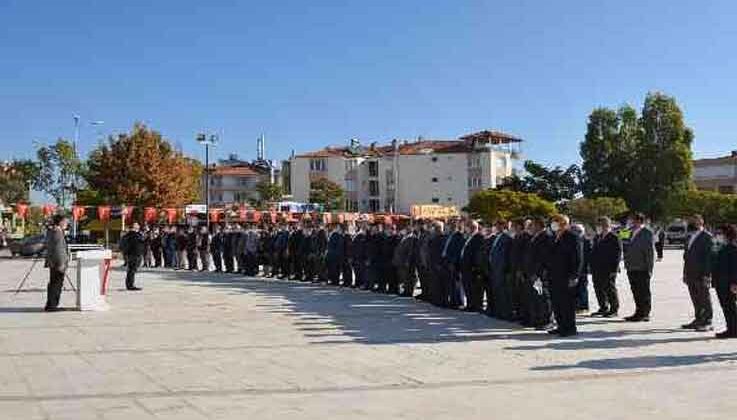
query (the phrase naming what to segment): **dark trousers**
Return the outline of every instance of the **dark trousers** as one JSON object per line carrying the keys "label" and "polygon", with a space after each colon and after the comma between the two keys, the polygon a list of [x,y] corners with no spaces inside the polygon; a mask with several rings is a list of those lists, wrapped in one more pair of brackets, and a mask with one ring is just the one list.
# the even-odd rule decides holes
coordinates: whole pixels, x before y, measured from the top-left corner
{"label": "dark trousers", "polygon": [[576,332],[576,306],[577,286],[571,287],[568,286],[568,279],[553,279],[551,282],[551,293],[553,312],[557,325],[558,330],[563,334]]}
{"label": "dark trousers", "polygon": [[356,286],[360,288],[365,289],[369,287],[368,272],[366,262],[362,260],[353,260],[353,270],[355,274],[355,282]]}
{"label": "dark trousers", "polygon": [[349,259],[346,259],[342,265],[342,285],[346,287],[354,287],[354,274],[352,269],[353,265]]}
{"label": "dark trousers", "polygon": [[49,268],[49,282],[47,288],[47,298],[46,309],[54,309],[58,307],[62,291],[65,273],[54,268]]}
{"label": "dark trousers", "polygon": [[162,263],[162,252],[161,248],[152,248],[152,254],[154,262],[154,265],[156,268],[161,267]]}
{"label": "dark trousers", "polygon": [[234,270],[233,255],[231,252],[225,251],[223,254],[224,265],[226,273],[232,273]]}
{"label": "dark trousers", "polygon": [[655,244],[655,247],[658,261],[663,259],[664,244],[664,241],[659,241],[659,242]]}
{"label": "dark trousers", "polygon": [[451,263],[445,263],[443,270],[438,278],[438,289],[440,306],[449,307],[459,306],[460,302],[458,297],[455,293],[456,287],[456,283],[460,275],[455,265]]}
{"label": "dark trousers", "polygon": [[215,269],[216,272],[222,272],[222,256],[220,252],[216,251],[212,253],[213,262]]}
{"label": "dark trousers", "polygon": [[302,280],[304,275],[304,271],[305,267],[304,258],[302,255],[297,255],[293,254],[290,258],[290,262],[291,272],[295,280]]}
{"label": "dark trousers", "polygon": [[403,265],[397,268],[398,276],[398,280],[402,287],[402,296],[413,297],[414,295],[415,289],[417,282],[417,271],[415,266],[409,265]]}
{"label": "dark trousers", "polygon": [[636,308],[635,315],[649,317],[651,309],[651,289],[650,291],[651,274],[645,271],[629,271],[628,276]]}
{"label": "dark trousers", "polygon": [[431,274],[429,268],[421,265],[422,266],[418,266],[418,278],[420,286],[421,292],[418,298],[426,300],[430,300],[430,282]]}
{"label": "dark trousers", "polygon": [[737,297],[730,290],[728,284],[723,284],[716,287],[717,294],[724,316],[726,323],[726,331],[732,336],[737,337]]}
{"label": "dark trousers", "polygon": [[328,282],[333,285],[339,285],[343,262],[335,260],[331,260],[327,262],[327,272]]}
{"label": "dark trousers", "polygon": [[466,305],[468,310],[478,312],[482,311],[483,301],[484,279],[480,272],[472,268],[468,269],[464,269],[462,276],[462,281],[466,297]]}
{"label": "dark trousers", "polygon": [[588,286],[589,282],[588,275],[585,274],[580,276],[578,280],[576,300],[576,310],[589,310],[589,299]]}
{"label": "dark trousers", "polygon": [[523,307],[527,307],[527,314],[522,313],[523,319],[528,325],[536,327],[543,327],[549,325],[551,321],[552,307],[550,292],[550,286],[549,282],[543,280],[536,276],[524,278],[523,282],[527,297],[526,298],[527,304]]}
{"label": "dark trousers", "polygon": [[710,280],[701,278],[703,279],[699,279],[687,280],[687,284],[689,292],[694,309],[694,317],[697,323],[705,325],[711,324],[713,316],[713,312],[710,291]]}
{"label": "dark trousers", "polygon": [[593,279],[594,289],[599,307],[599,311],[606,312],[618,312],[619,308],[619,303],[618,294],[616,286],[616,273],[594,273],[592,276]]}
{"label": "dark trousers", "polygon": [[197,254],[195,250],[188,250],[187,252],[188,268],[190,270],[197,270],[198,267],[197,262]]}
{"label": "dark trousers", "polygon": [[164,267],[170,268],[173,267],[173,252],[170,250],[164,247],[163,252],[163,257]]}
{"label": "dark trousers", "polygon": [[126,282],[126,288],[129,289],[135,287],[135,275],[141,263],[140,257],[135,258],[129,256],[127,260],[128,264],[127,263]]}
{"label": "dark trousers", "polygon": [[491,282],[492,300],[491,315],[503,320],[512,320],[513,316],[513,309],[510,290],[509,287],[510,281],[507,274],[496,276],[492,274]]}

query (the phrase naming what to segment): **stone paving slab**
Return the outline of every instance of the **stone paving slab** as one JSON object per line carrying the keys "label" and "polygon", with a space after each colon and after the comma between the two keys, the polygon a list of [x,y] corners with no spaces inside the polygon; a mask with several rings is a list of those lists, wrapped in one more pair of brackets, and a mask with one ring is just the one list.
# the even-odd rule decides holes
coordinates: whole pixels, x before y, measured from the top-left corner
{"label": "stone paving slab", "polygon": [[[14,286],[31,264],[29,260],[0,260],[0,419],[45,419],[124,418],[128,419],[355,418],[485,418],[496,417],[564,419],[591,418],[717,418],[736,411],[737,403],[730,395],[716,395],[716,389],[737,389],[737,342],[712,340],[711,335],[679,330],[679,325],[690,320],[690,302],[680,278],[680,251],[667,251],[665,262],[658,263],[654,288],[654,317],[651,323],[630,324],[615,320],[580,318],[580,337],[559,339],[479,315],[441,309],[414,300],[316,285],[224,275],[153,270],[140,273],[141,294],[122,291],[124,274],[119,267],[112,273],[111,311],[99,313],[64,312],[49,314],[40,311],[45,298],[46,272],[37,267],[23,293],[13,294]],[[618,280],[625,314],[632,312],[631,296],[624,275]],[[61,304],[72,307],[74,294],[65,291]],[[717,308],[717,329],[723,325]]]}

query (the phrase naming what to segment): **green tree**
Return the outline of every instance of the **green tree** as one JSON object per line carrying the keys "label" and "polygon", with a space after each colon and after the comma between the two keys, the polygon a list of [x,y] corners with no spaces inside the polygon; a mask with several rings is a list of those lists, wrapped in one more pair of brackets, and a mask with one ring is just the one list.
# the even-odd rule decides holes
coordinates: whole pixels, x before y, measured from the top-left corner
{"label": "green tree", "polygon": [[626,203],[623,198],[601,197],[595,198],[581,198],[572,200],[565,203],[564,211],[574,220],[582,222],[587,225],[592,226],[596,224],[597,219],[603,216],[616,217],[629,211]]}
{"label": "green tree", "polygon": [[580,192],[579,178],[580,170],[575,164],[565,168],[557,166],[553,168],[548,168],[538,163],[529,160],[524,162],[525,175],[521,176],[514,175],[505,179],[499,189],[536,194],[542,198],[549,201],[556,202],[572,199]]}
{"label": "green tree", "polygon": [[42,146],[37,149],[38,172],[33,184],[34,188],[51,196],[60,207],[65,208],[83,184],[83,165],[70,141],[63,139],[58,139],[56,143],[46,146]]}
{"label": "green tree", "polygon": [[38,164],[30,160],[15,160],[0,165],[0,202],[8,204],[20,202],[29,202],[30,198],[29,193],[34,181],[38,176],[39,172],[39,168]]}
{"label": "green tree", "polygon": [[320,178],[310,183],[310,193],[309,202],[323,205],[325,211],[329,211],[342,210],[344,205],[344,191],[340,185],[326,178]]}
{"label": "green tree", "polygon": [[723,223],[733,223],[737,222],[737,196],[730,194],[723,194],[712,191],[706,191],[690,190],[676,195],[672,195],[668,204],[670,210],[671,216],[682,218],[695,214],[699,214],[703,216],[707,224],[714,226]]}
{"label": "green tree", "polygon": [[259,206],[263,206],[266,202],[273,202],[280,201],[284,194],[282,186],[275,183],[272,183],[267,180],[265,180],[257,184],[256,189],[259,196]]}
{"label": "green tree", "polygon": [[173,148],[170,142],[162,137],[160,133],[141,124],[135,124],[130,133],[121,134],[116,137],[110,137],[107,142],[92,152],[88,161],[86,177],[90,188],[106,202],[144,206],[179,206],[198,201],[201,193],[202,166],[198,161],[184,156]]}
{"label": "green tree", "polygon": [[464,210],[474,217],[483,219],[486,223],[491,223],[498,219],[508,219],[522,217],[550,217],[556,213],[556,209],[553,203],[542,198],[536,194],[506,190],[495,190],[490,189],[481,191],[472,196],[468,205]]}

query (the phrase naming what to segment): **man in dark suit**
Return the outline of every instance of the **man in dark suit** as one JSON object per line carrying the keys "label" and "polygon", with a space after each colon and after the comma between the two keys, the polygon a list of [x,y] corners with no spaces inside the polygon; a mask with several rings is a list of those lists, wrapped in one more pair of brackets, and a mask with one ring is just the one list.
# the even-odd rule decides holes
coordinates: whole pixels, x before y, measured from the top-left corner
{"label": "man in dark suit", "polygon": [[223,265],[223,261],[224,235],[221,229],[220,225],[216,224],[213,227],[213,234],[212,239],[210,245],[210,250],[215,269],[215,272],[220,273],[222,272]]}
{"label": "man in dark suit", "polygon": [[365,223],[361,222],[356,233],[352,239],[352,267],[355,274],[355,287],[366,290],[365,289],[369,288],[368,264],[368,243],[369,239],[366,231],[367,227]]}
{"label": "man in dark suit", "polygon": [[529,312],[525,317],[523,313],[523,321],[528,321],[530,326],[540,330],[548,330],[551,323],[552,307],[550,293],[550,271],[549,264],[553,238],[546,228],[546,221],[541,218],[535,218],[530,225],[531,239],[524,256],[524,288],[528,294]]}
{"label": "man in dark suit", "polygon": [[418,240],[417,233],[413,230],[411,226],[407,226],[399,236],[400,240],[395,249],[393,257],[393,264],[397,270],[397,279],[402,288],[401,296],[409,297],[413,297],[417,280],[418,250]]}
{"label": "man in dark suit", "polygon": [[327,244],[326,259],[328,283],[335,286],[339,285],[342,270],[345,256],[345,247],[344,234],[343,234],[341,225],[336,225],[330,234],[328,238]]}
{"label": "man in dark suit", "polygon": [[442,258],[444,247],[447,240],[447,236],[444,231],[444,224],[440,220],[433,223],[431,236],[428,246],[428,254],[429,270],[430,274],[428,287],[429,301],[436,306],[444,306],[446,303],[446,298],[443,285],[447,274],[447,268]]}
{"label": "man in dark suit", "polygon": [[483,283],[484,279],[481,274],[481,270],[477,263],[480,250],[484,239],[477,221],[471,220],[468,224],[468,236],[461,251],[460,262],[462,283],[465,293],[466,301],[465,310],[475,312],[481,312],[483,304]]}
{"label": "man in dark suit", "polygon": [[144,256],[145,248],[145,240],[143,235],[140,231],[140,225],[137,223],[133,223],[130,227],[128,231],[121,240],[121,250],[125,255],[127,263],[126,284],[126,289],[132,291],[137,291],[141,290],[140,288],[135,286],[135,276]]}
{"label": "man in dark suit", "polygon": [[616,280],[622,256],[622,244],[620,239],[611,229],[611,220],[605,216],[598,220],[597,235],[593,238],[589,263],[593,279],[594,287],[599,307],[597,312],[592,313],[592,316],[611,317],[617,316],[619,308],[619,301],[616,286]]}
{"label": "man in dark suit", "polygon": [[527,294],[523,293],[524,273],[524,257],[530,242],[531,236],[528,231],[529,225],[529,221],[524,219],[517,219],[512,222],[513,238],[510,247],[509,261],[510,263],[510,285],[511,299],[513,311],[513,318],[523,324],[527,324],[523,314],[529,313]]}
{"label": "man in dark suit", "polygon": [[341,286],[346,287],[355,288],[354,280],[353,265],[354,254],[353,247],[353,238],[348,225],[342,223],[341,230],[343,232],[344,252],[344,257],[341,269],[342,282]]}
{"label": "man in dark suit", "polygon": [[650,321],[651,301],[651,294],[650,285],[655,261],[654,234],[650,228],[645,225],[646,217],[641,213],[635,213],[630,217],[631,235],[628,245],[625,247],[624,256],[625,265],[636,307],[635,313],[624,319],[629,322],[646,322]]}
{"label": "man in dark suit", "polygon": [[694,321],[681,326],[685,329],[694,329],[701,332],[713,330],[712,323],[713,312],[710,293],[711,277],[711,265],[713,246],[713,236],[705,230],[703,216],[695,215],[690,218],[688,226],[690,234],[685,246],[684,255],[683,281],[687,285],[694,309]]}
{"label": "man in dark suit", "polygon": [[226,273],[234,273],[234,248],[233,233],[231,225],[226,225],[225,230],[222,236],[222,244],[224,267]]}
{"label": "man in dark suit", "polygon": [[576,318],[576,301],[578,281],[582,271],[583,261],[583,245],[580,237],[571,231],[568,217],[561,215],[553,217],[551,228],[555,237],[551,250],[549,263],[551,284],[551,295],[553,306],[553,311],[557,325],[555,329],[547,331],[551,334],[556,334],[562,337],[577,335]]}
{"label": "man in dark suit", "polygon": [[456,221],[450,221],[450,231],[445,244],[442,254],[442,259],[446,268],[444,281],[441,282],[442,286],[442,295],[446,307],[457,308],[461,306],[459,285],[460,279],[460,256],[465,240],[462,230],[462,226]]}
{"label": "man in dark suit", "polygon": [[55,312],[61,310],[58,306],[61,295],[66,269],[67,271],[69,258],[67,251],[67,244],[65,238],[65,231],[68,226],[68,219],[62,215],[55,215],[52,219],[52,223],[47,232],[46,237],[46,249],[47,251],[46,262],[49,269],[49,282],[47,288],[47,301],[45,307],[45,311],[50,312]]}
{"label": "man in dark suit", "polygon": [[491,305],[491,315],[499,319],[510,321],[513,319],[513,311],[511,291],[511,265],[509,260],[512,238],[508,231],[510,223],[505,220],[496,220],[495,227],[496,231],[489,256],[490,272],[490,286],[492,294]]}
{"label": "man in dark suit", "polygon": [[737,338],[737,235],[737,227],[734,225],[728,225],[723,227],[717,237],[716,242],[720,245],[712,268],[712,279],[724,315],[726,326],[725,330],[716,334],[716,338],[721,339]]}

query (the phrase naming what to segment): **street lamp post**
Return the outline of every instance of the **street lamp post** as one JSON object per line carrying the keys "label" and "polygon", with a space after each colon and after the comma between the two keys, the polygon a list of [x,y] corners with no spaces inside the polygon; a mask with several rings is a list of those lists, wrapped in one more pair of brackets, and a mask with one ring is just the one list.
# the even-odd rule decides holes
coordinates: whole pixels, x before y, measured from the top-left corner
{"label": "street lamp post", "polygon": [[196,137],[197,142],[205,146],[205,188],[206,224],[209,231],[210,225],[210,217],[209,215],[210,199],[209,189],[210,185],[209,174],[210,170],[209,165],[209,146],[215,146],[218,140],[218,136],[214,134],[208,135],[204,133],[199,133]]}

